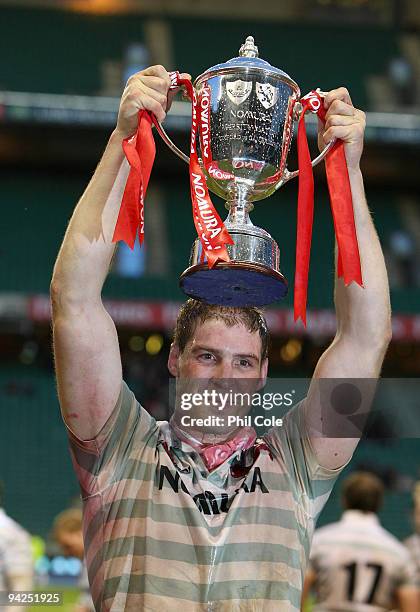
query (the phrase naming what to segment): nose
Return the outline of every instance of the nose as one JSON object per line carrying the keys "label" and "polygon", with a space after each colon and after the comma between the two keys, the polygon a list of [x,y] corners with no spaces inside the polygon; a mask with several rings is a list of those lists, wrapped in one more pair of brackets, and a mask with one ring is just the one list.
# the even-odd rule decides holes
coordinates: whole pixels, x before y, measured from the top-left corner
{"label": "nose", "polygon": [[231,362],[228,360],[221,360],[218,364],[213,373],[212,379],[226,379],[227,382],[234,377],[234,371]]}

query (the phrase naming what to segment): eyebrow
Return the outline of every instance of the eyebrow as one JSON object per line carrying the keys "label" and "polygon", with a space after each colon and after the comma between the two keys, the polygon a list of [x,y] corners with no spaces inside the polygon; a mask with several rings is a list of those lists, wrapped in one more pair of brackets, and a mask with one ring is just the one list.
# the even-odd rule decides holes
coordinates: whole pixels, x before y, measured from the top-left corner
{"label": "eyebrow", "polygon": [[[213,353],[219,356],[223,353],[219,350],[212,347],[201,345],[195,345],[193,349],[192,350],[193,354],[201,351],[205,351]],[[243,358],[253,359],[258,362],[260,360],[259,359],[255,354],[251,353],[246,354],[240,353],[238,354],[234,354],[234,357]]]}

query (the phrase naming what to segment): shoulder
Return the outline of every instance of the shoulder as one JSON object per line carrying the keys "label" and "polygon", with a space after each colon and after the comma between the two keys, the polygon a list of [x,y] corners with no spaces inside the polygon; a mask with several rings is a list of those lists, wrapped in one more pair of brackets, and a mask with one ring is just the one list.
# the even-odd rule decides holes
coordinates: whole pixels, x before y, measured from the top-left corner
{"label": "shoulder", "polygon": [[30,534],[18,523],[13,519],[5,514],[3,514],[1,518],[0,525],[0,537],[3,541],[7,541],[8,545],[30,545]]}
{"label": "shoulder", "polygon": [[410,549],[419,546],[420,549],[420,537],[416,534],[412,534],[404,540],[403,541],[403,545],[408,548]]}
{"label": "shoulder", "polygon": [[4,512],[3,511],[0,520],[0,528],[15,532],[16,533],[20,533],[25,534],[27,533],[23,527],[11,517],[9,516]]}
{"label": "shoulder", "polygon": [[315,543],[319,543],[321,544],[333,537],[342,530],[342,526],[340,522],[335,522],[324,526],[317,529],[314,533],[313,539]]}
{"label": "shoulder", "polygon": [[378,530],[378,534],[380,534],[382,543],[387,546],[395,557],[403,562],[407,562],[410,558],[410,554],[406,546],[401,542],[392,534],[384,528],[381,525]]}

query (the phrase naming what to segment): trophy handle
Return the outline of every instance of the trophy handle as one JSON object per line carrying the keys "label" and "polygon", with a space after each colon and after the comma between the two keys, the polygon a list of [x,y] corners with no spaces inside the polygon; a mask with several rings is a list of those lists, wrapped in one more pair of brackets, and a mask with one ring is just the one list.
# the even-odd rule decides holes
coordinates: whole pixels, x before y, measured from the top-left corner
{"label": "trophy handle", "polygon": [[182,160],[189,165],[190,160],[188,156],[181,151],[172,141],[159,121],[155,121],[155,126],[159,134],[168,147]]}
{"label": "trophy handle", "polygon": [[[321,153],[314,159],[313,159],[311,163],[312,167],[314,167],[320,163],[324,159],[336,142],[336,138],[333,138],[325,147]],[[299,170],[292,171],[292,172],[285,168],[284,172],[282,177],[276,186],[276,190],[283,185],[288,181],[298,176],[299,174]]]}

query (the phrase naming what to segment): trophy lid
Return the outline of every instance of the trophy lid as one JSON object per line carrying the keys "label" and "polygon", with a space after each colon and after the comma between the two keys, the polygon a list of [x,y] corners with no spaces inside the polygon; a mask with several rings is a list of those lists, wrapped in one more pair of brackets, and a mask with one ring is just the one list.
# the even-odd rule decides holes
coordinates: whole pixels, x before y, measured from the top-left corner
{"label": "trophy lid", "polygon": [[268,62],[258,57],[258,47],[255,45],[253,36],[247,36],[245,43],[239,48],[239,55],[223,63],[220,63],[209,68],[197,78],[195,84],[197,84],[204,78],[208,79],[219,74],[234,73],[238,70],[250,70],[262,71],[271,76],[277,77],[281,80],[286,81],[291,85],[293,89],[299,93],[299,87],[288,74],[278,68],[273,66]]}

